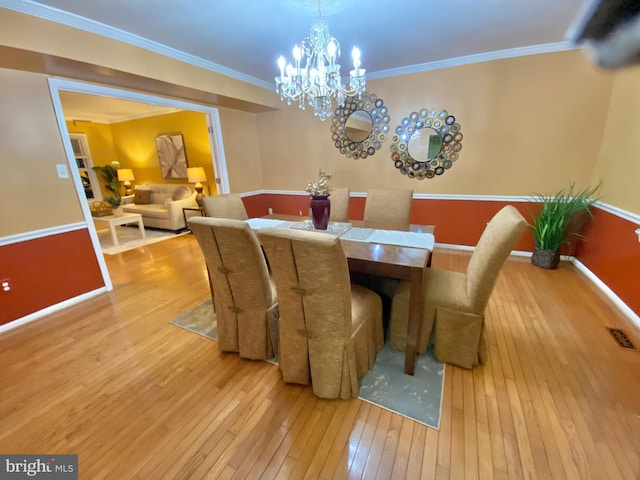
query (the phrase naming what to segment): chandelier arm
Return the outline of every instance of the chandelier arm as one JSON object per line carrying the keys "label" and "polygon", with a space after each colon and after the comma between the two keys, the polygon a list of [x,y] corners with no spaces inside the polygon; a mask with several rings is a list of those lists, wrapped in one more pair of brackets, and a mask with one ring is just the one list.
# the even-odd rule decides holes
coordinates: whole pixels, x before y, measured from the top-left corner
{"label": "chandelier arm", "polygon": [[332,103],[334,99],[341,106],[347,97],[361,96],[366,87],[365,70],[360,68],[359,50],[354,47],[354,70],[350,71],[348,87],[344,85],[340,73],[340,65],[336,62],[340,55],[340,45],[338,40],[329,33],[328,23],[321,18],[321,0],[318,0],[318,19],[312,23],[309,36],[304,38],[299,46],[294,47],[295,65],[288,64],[285,70],[285,61],[282,56],[278,61],[281,75],[275,78],[276,90],[280,95],[282,102],[286,99],[289,106],[293,100],[299,102],[299,108],[305,109],[306,102],[314,108],[314,114],[322,120],[333,113]]}

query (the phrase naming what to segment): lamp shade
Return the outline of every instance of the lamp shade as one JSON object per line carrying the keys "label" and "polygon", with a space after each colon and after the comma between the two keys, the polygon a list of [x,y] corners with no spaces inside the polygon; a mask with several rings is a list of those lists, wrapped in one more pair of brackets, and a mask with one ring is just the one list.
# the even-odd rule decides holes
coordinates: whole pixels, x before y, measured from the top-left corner
{"label": "lamp shade", "polygon": [[203,167],[191,167],[187,169],[188,183],[206,182],[207,178]]}
{"label": "lamp shade", "polygon": [[132,170],[133,169],[118,169],[117,172],[118,180],[123,181],[131,181],[135,180]]}

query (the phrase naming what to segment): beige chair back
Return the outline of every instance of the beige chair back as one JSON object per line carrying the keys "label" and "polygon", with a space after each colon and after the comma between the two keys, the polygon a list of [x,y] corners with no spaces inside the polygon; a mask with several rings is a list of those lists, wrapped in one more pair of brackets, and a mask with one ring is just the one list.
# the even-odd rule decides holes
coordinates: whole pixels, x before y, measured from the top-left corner
{"label": "beige chair back", "polygon": [[260,359],[268,359],[273,356],[273,352],[269,329],[277,318],[277,297],[272,289],[265,259],[260,245],[254,233],[247,223],[239,220],[202,217],[190,217],[188,223],[199,244],[205,258],[214,294],[213,298],[218,324],[218,346],[221,351],[238,352],[243,358]]}
{"label": "beige chair back", "polygon": [[220,194],[222,195],[209,196],[203,197],[203,202],[204,212],[207,217],[223,218],[240,220],[244,220],[248,219],[248,215],[241,197],[237,194]]}
{"label": "beige chair back", "polygon": [[466,275],[466,282],[467,294],[473,313],[480,313],[484,311],[489,299],[501,268],[517,242],[529,225],[514,206],[508,205],[500,210],[489,222],[485,228],[474,250],[468,265]]}
{"label": "beige chair back", "polygon": [[[278,292],[280,314],[279,325],[279,364],[285,382],[305,384],[311,383],[315,394],[323,398],[348,398],[358,393],[358,370],[354,346],[352,342],[352,309],[351,286],[347,261],[339,239],[330,234],[281,228],[262,228],[258,234],[269,261]],[[364,349],[367,349],[366,326],[363,332]]]}
{"label": "beige chair back", "polygon": [[[527,228],[527,223],[515,207],[509,205],[504,207],[490,220],[482,234],[470,259],[466,273],[432,268],[428,271],[423,320],[421,337],[418,341],[418,353],[424,353],[427,349],[433,334],[435,355],[438,360],[467,368],[484,362],[487,351],[484,335],[484,313],[502,266],[517,242]],[[410,287],[409,282],[402,282],[393,298],[389,335],[392,348],[403,349],[406,342]]]}
{"label": "beige chair back", "polygon": [[412,189],[389,188],[385,189],[372,189],[367,192],[364,214],[364,222],[366,227],[393,230],[408,231],[410,226],[410,216],[413,193]]}
{"label": "beige chair back", "polygon": [[331,222],[348,222],[349,217],[348,214],[349,210],[350,190],[349,188],[336,188],[331,192],[330,199],[331,204],[330,219]]}

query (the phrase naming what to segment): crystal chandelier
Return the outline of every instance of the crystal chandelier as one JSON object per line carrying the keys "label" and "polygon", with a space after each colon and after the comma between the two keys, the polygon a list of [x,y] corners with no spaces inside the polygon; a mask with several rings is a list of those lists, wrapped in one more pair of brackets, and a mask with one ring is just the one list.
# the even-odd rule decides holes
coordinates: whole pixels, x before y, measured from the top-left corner
{"label": "crystal chandelier", "polygon": [[287,64],[284,57],[280,56],[278,60],[281,75],[275,78],[277,91],[284,102],[285,97],[289,106],[292,101],[298,101],[300,108],[305,110],[305,101],[314,108],[314,114],[323,120],[333,113],[332,98],[340,105],[344,103],[346,97],[360,96],[365,90],[365,69],[360,69],[360,51],[355,46],[352,51],[354,69],[350,73],[348,89],[342,82],[340,75],[340,65],[335,62],[340,57],[340,46],[338,40],[330,35],[327,22],[321,18],[320,1],[318,1],[318,14],[319,18],[312,23],[309,36],[303,39],[300,46],[296,45],[293,50],[294,64]]}

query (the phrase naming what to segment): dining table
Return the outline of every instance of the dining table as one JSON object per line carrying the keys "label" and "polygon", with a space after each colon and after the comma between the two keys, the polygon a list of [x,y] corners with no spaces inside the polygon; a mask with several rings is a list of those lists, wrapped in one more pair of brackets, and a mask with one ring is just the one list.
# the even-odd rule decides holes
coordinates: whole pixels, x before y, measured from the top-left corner
{"label": "dining table", "polygon": [[431,263],[431,256],[435,241],[433,225],[411,225],[408,231],[386,230],[382,228],[368,228],[363,221],[355,220],[347,222],[329,222],[328,230],[315,230],[308,217],[293,215],[271,214],[267,216],[246,220],[255,231],[267,226],[313,230],[335,235],[340,238],[350,271],[409,281],[411,286],[410,292],[404,372],[409,375],[414,375],[418,344],[421,333],[424,311],[424,295],[427,279],[426,274]]}

